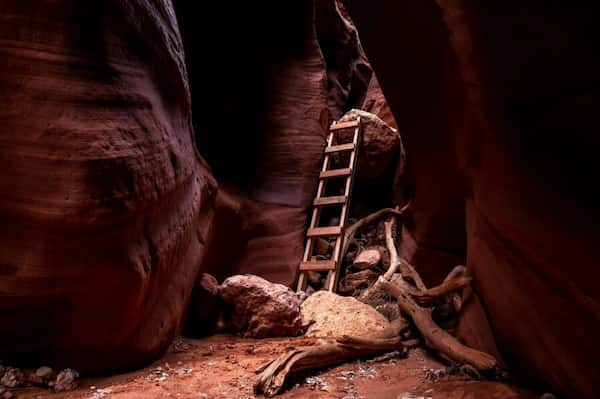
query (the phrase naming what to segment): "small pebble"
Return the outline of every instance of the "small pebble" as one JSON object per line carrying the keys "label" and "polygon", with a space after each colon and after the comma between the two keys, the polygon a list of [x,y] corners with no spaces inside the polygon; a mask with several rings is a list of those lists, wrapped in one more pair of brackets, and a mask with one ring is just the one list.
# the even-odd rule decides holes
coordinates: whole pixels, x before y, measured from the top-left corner
{"label": "small pebble", "polygon": [[55,378],[55,374],[52,368],[45,366],[44,366],[37,369],[35,374],[39,377],[46,380],[54,379]]}
{"label": "small pebble", "polygon": [[0,383],[6,387],[11,388],[15,388],[23,383],[24,375],[19,369],[9,367],[5,369],[4,375],[0,378]]}
{"label": "small pebble", "polygon": [[57,391],[67,391],[75,389],[77,387],[77,383],[76,379],[79,377],[79,373],[72,369],[63,369],[58,375],[54,384],[54,389]]}

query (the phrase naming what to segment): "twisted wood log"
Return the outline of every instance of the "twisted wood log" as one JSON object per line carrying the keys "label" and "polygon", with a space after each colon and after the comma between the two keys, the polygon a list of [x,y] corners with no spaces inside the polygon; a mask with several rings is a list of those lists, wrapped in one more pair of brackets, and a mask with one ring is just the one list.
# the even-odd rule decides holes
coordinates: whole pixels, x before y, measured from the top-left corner
{"label": "twisted wood log", "polygon": [[360,358],[372,356],[387,351],[400,350],[404,351],[404,345],[399,337],[391,338],[379,338],[373,339],[344,336],[335,340],[328,340],[316,345],[298,348],[284,354],[262,366],[256,372],[260,374],[254,387],[256,393],[261,393],[268,397],[272,397],[278,394],[284,389],[285,383],[290,374],[303,370],[321,368]]}
{"label": "twisted wood log", "polygon": [[399,307],[404,313],[408,314],[424,338],[426,346],[430,348],[438,351],[454,361],[460,363],[468,364],[481,371],[493,369],[497,364],[496,358],[486,353],[476,350],[463,345],[455,338],[439,327],[432,319],[430,310],[419,306],[412,298],[410,294],[406,292],[396,285],[383,279],[380,279],[380,287],[397,299]]}
{"label": "twisted wood log", "polygon": [[[429,305],[434,301],[452,294],[454,294],[459,290],[469,285],[472,280],[471,276],[462,275],[464,276],[457,276],[444,280],[444,282],[438,286],[420,291],[410,292],[411,296],[421,305]],[[454,297],[460,299],[460,295],[452,295],[453,304],[456,310],[456,305],[454,305]],[[458,305],[458,306],[460,310],[460,305]]]}
{"label": "twisted wood log", "polygon": [[347,251],[350,244],[353,240],[355,235],[358,230],[380,219],[381,218],[390,214],[397,216],[401,216],[408,208],[410,204],[410,201],[400,209],[394,208],[385,208],[377,211],[365,217],[360,219],[352,225],[345,229],[343,244],[340,259],[343,259]]}

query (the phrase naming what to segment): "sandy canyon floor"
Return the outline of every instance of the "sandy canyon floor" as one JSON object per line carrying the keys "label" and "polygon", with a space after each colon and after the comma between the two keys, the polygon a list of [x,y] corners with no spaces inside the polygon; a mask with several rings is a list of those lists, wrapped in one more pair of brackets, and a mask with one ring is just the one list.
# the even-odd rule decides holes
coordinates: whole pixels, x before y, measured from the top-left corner
{"label": "sandy canyon floor", "polygon": [[[177,338],[163,358],[142,369],[128,373],[106,377],[80,379],[78,389],[64,393],[56,393],[37,388],[28,388],[13,392],[20,399],[73,399],[88,398],[92,399],[155,398],[237,399],[254,398],[253,386],[255,379],[255,369],[290,348],[314,343],[314,339],[297,338],[257,340],[221,335],[198,340],[183,338]],[[443,365],[435,360],[421,349],[413,349],[407,358],[396,357],[385,355],[378,358],[348,363],[319,372],[298,377],[279,398],[335,398],[356,399],[360,398],[403,399],[432,398],[467,399],[499,398],[536,398],[536,396],[514,386],[493,382],[469,381],[462,377],[447,377],[433,382],[426,378],[427,371],[443,369]]]}

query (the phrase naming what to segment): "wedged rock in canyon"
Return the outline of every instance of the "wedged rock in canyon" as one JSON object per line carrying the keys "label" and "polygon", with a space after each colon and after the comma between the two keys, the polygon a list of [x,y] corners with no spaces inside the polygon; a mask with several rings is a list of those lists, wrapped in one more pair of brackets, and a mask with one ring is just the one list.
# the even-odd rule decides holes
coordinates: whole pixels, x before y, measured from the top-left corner
{"label": "wedged rock in canyon", "polygon": [[594,398],[598,391],[600,350],[596,340],[600,326],[598,252],[599,232],[598,192],[590,182],[597,180],[595,146],[589,133],[597,123],[598,88],[597,81],[598,60],[590,57],[596,46],[593,35],[596,17],[582,8],[548,3],[541,5],[512,1],[481,3],[453,1],[385,1],[378,8],[357,0],[349,0],[349,10],[361,35],[361,40],[399,126],[407,152],[412,214],[406,216],[402,240],[404,254],[433,282],[465,255],[465,237],[469,244],[466,259],[474,279],[473,287],[481,303],[477,316],[466,306],[461,324],[472,330],[461,329],[469,344],[494,346],[493,338],[471,333],[474,326],[483,333],[486,315],[498,347],[510,367],[530,382],[535,380],[567,397]]}
{"label": "wedged rock in canyon", "polygon": [[190,119],[190,102],[182,45],[171,4],[167,1],[98,1],[86,2],[62,0],[58,1],[4,1],[0,7],[0,158],[3,170],[0,176],[0,327],[0,358],[11,364],[46,364],[56,367],[72,367],[84,372],[111,371],[138,366],[157,357],[169,344],[180,321],[204,252],[216,184],[195,150]]}
{"label": "wedged rock in canyon", "polygon": [[[358,152],[358,156],[356,178],[358,184],[365,181],[381,178],[385,172],[398,167],[403,169],[404,157],[401,140],[399,133],[388,125],[376,115],[356,109],[352,109],[339,119],[340,122],[354,120],[358,117],[361,117],[363,131],[361,145]],[[336,134],[336,138],[341,142],[347,142],[352,140],[353,129],[345,129]],[[344,161],[342,156],[341,164],[347,164],[348,161]],[[396,167],[396,162],[400,164]]]}

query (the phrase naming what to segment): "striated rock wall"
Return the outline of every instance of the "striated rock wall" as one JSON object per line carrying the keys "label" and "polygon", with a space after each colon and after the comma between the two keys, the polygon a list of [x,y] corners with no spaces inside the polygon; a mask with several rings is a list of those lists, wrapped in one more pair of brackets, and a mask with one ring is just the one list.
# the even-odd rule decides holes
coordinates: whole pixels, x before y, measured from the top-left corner
{"label": "striated rock wall", "polygon": [[187,81],[182,44],[170,1],[3,1],[0,10],[0,162],[3,168],[0,179],[0,358],[13,364],[28,362],[74,367],[81,371],[102,371],[129,368],[151,360],[167,347],[179,323],[205,250],[216,185],[194,148]]}
{"label": "striated rock wall", "polygon": [[357,0],[351,0],[348,4],[365,49],[403,135],[406,148],[413,213],[401,239],[404,252],[421,268],[431,284],[463,257],[468,242],[467,264],[474,275],[475,298],[464,314],[460,330],[469,343],[493,351],[494,339],[485,333],[488,320],[498,348],[509,365],[530,383],[535,380],[568,397],[595,398],[600,373],[595,361],[600,355],[595,339],[600,328],[598,255],[598,192],[591,183],[598,178],[591,132],[597,124],[594,111],[598,104],[598,60],[592,58],[594,17],[582,8],[512,1],[479,3],[462,1],[384,1],[379,8]]}
{"label": "striated rock wall", "polygon": [[318,40],[326,67],[328,87],[328,105],[332,118],[336,120],[352,108],[358,108],[365,99],[372,75],[372,70],[362,48],[357,31],[346,9],[344,0],[320,0],[315,2],[316,17],[315,26]]}

